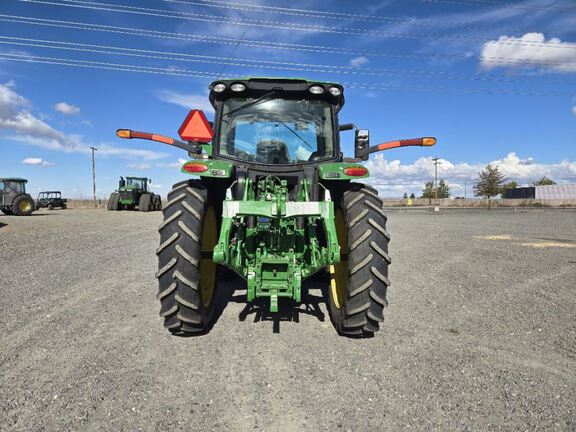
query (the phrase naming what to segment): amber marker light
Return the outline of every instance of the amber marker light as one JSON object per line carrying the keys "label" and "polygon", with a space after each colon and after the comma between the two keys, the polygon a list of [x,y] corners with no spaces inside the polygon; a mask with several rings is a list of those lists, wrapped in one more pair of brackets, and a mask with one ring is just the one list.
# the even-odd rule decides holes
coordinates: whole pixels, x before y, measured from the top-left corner
{"label": "amber marker light", "polygon": [[436,144],[437,142],[436,138],[432,137],[425,137],[423,138],[422,139],[422,145],[425,146],[432,146]]}
{"label": "amber marker light", "polygon": [[132,131],[127,129],[119,129],[116,131],[116,135],[120,138],[127,139],[131,139],[132,137]]}

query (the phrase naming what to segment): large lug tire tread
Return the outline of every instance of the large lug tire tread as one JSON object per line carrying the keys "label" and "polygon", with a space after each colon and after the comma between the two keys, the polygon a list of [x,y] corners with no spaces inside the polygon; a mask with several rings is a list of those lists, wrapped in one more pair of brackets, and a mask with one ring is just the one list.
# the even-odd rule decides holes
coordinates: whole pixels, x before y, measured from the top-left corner
{"label": "large lug tire tread", "polygon": [[[36,208],[35,204],[32,198],[28,194],[24,194],[16,197],[12,204],[11,211],[14,215],[21,216],[30,216]],[[30,206],[28,211],[24,211],[24,212],[20,210],[20,205],[24,202],[28,202]]]}
{"label": "large lug tire tread", "polygon": [[344,304],[340,310],[336,308],[333,301],[330,301],[331,314],[340,334],[350,336],[371,336],[379,330],[379,323],[384,321],[384,308],[388,305],[386,297],[387,291],[390,284],[388,277],[388,267],[391,262],[388,253],[388,245],[390,237],[386,230],[387,219],[383,210],[383,203],[375,189],[367,185],[352,182],[349,187],[343,194],[340,204],[344,217],[348,237],[347,242],[349,250],[341,252],[348,254],[348,279],[345,292]]}
{"label": "large lug tire tread", "polygon": [[144,194],[140,196],[139,203],[138,202],[139,211],[143,212],[147,212],[150,211],[151,207],[151,198],[152,198],[150,194]]}
{"label": "large lug tire tread", "polygon": [[119,194],[117,193],[112,193],[110,196],[110,197],[107,204],[107,209],[109,210],[113,210],[115,211],[119,209]]}
{"label": "large lug tire tread", "polygon": [[200,180],[187,180],[174,185],[167,198],[167,203],[163,210],[164,220],[159,229],[160,235],[160,245],[157,251],[159,266],[157,276],[159,283],[159,291],[157,296],[161,303],[160,314],[164,319],[164,325],[172,334],[187,335],[205,332],[211,321],[214,308],[214,296],[208,305],[203,304],[200,291],[200,273],[199,266],[201,255],[202,224],[208,205],[208,190]]}
{"label": "large lug tire tread", "polygon": [[8,208],[4,208],[0,210],[6,215],[13,215],[13,212]]}

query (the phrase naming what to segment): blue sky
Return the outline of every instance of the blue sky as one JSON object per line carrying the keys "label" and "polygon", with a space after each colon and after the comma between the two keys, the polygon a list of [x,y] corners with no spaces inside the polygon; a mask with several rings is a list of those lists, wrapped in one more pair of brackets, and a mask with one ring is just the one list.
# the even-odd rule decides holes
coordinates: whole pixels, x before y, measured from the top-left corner
{"label": "blue sky", "polygon": [[[371,131],[372,143],[431,135],[438,137],[437,147],[397,149],[374,156],[368,164],[374,177],[372,181],[385,196],[401,196],[405,191],[418,193],[434,171],[431,158],[437,155],[442,159],[438,175],[448,180],[454,195],[463,195],[465,183],[469,194],[478,170],[490,162],[498,163],[508,178],[526,184],[546,174],[561,183],[576,183],[576,5],[570,0],[552,2],[539,0],[398,0],[357,2],[304,0],[281,1],[159,0],[96,0],[3,0],[0,4],[0,176],[18,176],[30,179],[29,190],[60,189],[71,198],[92,194],[90,146],[97,147],[97,196],[106,197],[116,186],[119,175],[151,176],[155,190],[165,196],[172,184],[186,177],[179,172],[179,161],[186,153],[153,142],[125,141],[115,138],[115,129],[123,127],[175,136],[190,107],[208,109],[207,86],[215,76],[288,76],[343,82],[347,102],[341,114],[341,122],[352,122]],[[343,132],[344,147],[350,155],[353,132]]]}

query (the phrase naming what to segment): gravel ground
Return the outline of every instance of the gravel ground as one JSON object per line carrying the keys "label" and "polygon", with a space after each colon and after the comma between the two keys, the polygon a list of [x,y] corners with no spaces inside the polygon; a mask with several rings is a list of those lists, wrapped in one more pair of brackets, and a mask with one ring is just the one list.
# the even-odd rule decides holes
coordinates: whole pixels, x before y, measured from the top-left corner
{"label": "gravel ground", "polygon": [[158,213],[114,212],[99,210],[42,211],[29,218],[0,217],[0,422],[0,430],[223,430],[310,431],[419,430],[576,430],[576,212],[564,211],[446,211],[436,215],[425,211],[390,211],[389,224],[392,256],[390,302],[384,329],[370,340],[346,339],[336,335],[327,314],[318,279],[309,283],[308,304],[291,313],[285,308],[279,322],[264,314],[244,309],[242,283],[236,280],[223,286],[219,307],[223,310],[209,335],[191,338],[171,337],[163,328],[158,314],[155,279]]}

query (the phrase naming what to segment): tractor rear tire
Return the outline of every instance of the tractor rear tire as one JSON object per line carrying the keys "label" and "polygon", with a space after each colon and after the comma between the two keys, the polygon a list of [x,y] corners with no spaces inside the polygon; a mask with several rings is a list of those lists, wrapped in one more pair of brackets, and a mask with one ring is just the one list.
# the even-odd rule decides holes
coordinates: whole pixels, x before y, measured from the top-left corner
{"label": "tractor rear tire", "polygon": [[161,196],[158,195],[157,198],[157,205],[156,210],[161,211],[162,209],[162,200]]}
{"label": "tractor rear tire", "polygon": [[18,195],[14,200],[12,204],[11,210],[14,215],[21,216],[28,216],[32,214],[36,207],[34,202],[29,195]]}
{"label": "tractor rear tire", "polygon": [[217,241],[218,232],[216,213],[210,202],[207,188],[200,180],[188,180],[176,184],[168,195],[166,204],[163,211],[165,221],[159,226],[160,238],[160,245],[157,251],[159,262],[159,269],[156,275],[159,281],[159,292],[157,296],[161,303],[160,314],[164,319],[164,325],[172,334],[181,335],[202,334],[208,330],[214,313],[214,299],[216,291],[217,266],[212,260],[212,252]]}
{"label": "tractor rear tire", "polygon": [[151,195],[149,194],[142,194],[140,198],[138,206],[139,207],[139,211],[143,212],[147,212],[151,210]]}
{"label": "tractor rear tire", "polygon": [[346,336],[369,337],[379,330],[379,323],[384,320],[384,308],[388,305],[386,295],[390,282],[388,278],[388,267],[391,262],[388,252],[388,244],[390,237],[386,230],[387,219],[384,213],[382,200],[378,196],[376,190],[369,186],[352,182],[341,197],[340,204],[336,206],[335,215],[337,233],[342,255],[341,262],[330,267],[330,304],[329,309],[334,323],[339,333]]}
{"label": "tractor rear tire", "polygon": [[119,194],[115,192],[111,194],[107,204],[107,209],[115,211],[119,209]]}

